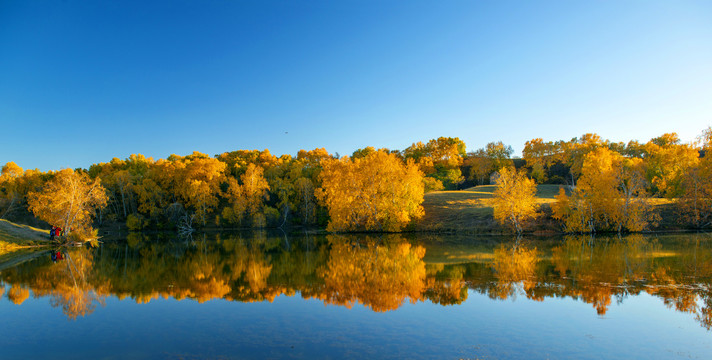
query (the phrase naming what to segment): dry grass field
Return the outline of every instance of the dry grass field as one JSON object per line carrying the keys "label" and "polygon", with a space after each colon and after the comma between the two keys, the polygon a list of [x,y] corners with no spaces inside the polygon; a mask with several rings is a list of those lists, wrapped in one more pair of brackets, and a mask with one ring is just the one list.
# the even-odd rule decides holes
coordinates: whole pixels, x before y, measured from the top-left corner
{"label": "dry grass field", "polygon": [[[426,231],[503,233],[508,232],[493,219],[493,209],[491,204],[493,193],[496,187],[492,185],[484,185],[456,191],[437,191],[426,194],[424,200],[425,216],[416,227],[416,230]],[[561,185],[538,185],[536,195],[540,204],[547,208],[549,204],[555,201],[554,197],[558,194]]]}
{"label": "dry grass field", "polygon": [[28,246],[32,246],[48,242],[49,230],[42,230],[26,225],[19,225],[6,220],[0,219],[0,255],[12,251]]}
{"label": "dry grass field", "polygon": [[[415,230],[422,231],[472,233],[509,234],[509,230],[504,228],[495,221],[493,216],[492,199],[493,193],[496,187],[492,185],[485,185],[457,191],[438,191],[425,194],[423,205],[425,212],[424,218],[416,225]],[[537,199],[545,216],[538,219],[531,227],[529,231],[548,233],[560,231],[560,226],[547,217],[550,213],[550,204],[554,202],[562,185],[537,185]],[[682,228],[679,217],[675,208],[673,199],[657,198],[650,198],[649,202],[655,211],[663,219],[651,225],[651,230],[677,230]]]}

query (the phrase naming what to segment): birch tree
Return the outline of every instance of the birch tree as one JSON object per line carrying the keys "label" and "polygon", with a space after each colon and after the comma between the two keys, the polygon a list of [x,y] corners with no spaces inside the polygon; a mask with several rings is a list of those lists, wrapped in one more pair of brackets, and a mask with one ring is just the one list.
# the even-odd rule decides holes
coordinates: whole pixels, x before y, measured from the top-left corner
{"label": "birch tree", "polygon": [[41,191],[28,193],[28,200],[29,208],[36,217],[53,225],[62,227],[67,235],[75,233],[78,238],[85,238],[90,237],[92,220],[98,210],[106,206],[107,202],[106,192],[98,178],[92,180],[86,174],[69,169],[63,169],[55,174],[55,177],[47,182]]}

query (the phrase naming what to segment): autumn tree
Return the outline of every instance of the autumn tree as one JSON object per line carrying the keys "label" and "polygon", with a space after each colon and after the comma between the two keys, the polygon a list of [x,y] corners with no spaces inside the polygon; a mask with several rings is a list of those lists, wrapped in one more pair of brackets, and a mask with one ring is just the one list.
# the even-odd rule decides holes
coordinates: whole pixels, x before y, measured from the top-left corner
{"label": "autumn tree", "polygon": [[295,194],[295,177],[298,177],[301,173],[290,156],[284,156],[279,159],[278,164],[266,170],[265,174],[271,193],[276,195],[276,208],[281,210],[282,222],[280,226],[286,224],[291,211],[295,208],[293,201]]}
{"label": "autumn tree", "polygon": [[519,234],[521,234],[523,226],[527,221],[536,217],[538,205],[536,201],[536,183],[527,177],[524,172],[520,172],[513,168],[504,167],[500,170],[496,188],[493,195],[494,217],[500,224],[510,226]]}
{"label": "autumn tree", "polygon": [[604,147],[600,147],[586,155],[581,174],[578,184],[569,197],[562,188],[556,202],[552,207],[554,218],[562,220],[566,232],[594,232],[598,230],[615,231],[639,231],[644,229],[652,219],[647,198],[646,183],[642,160],[635,158],[626,158]]}
{"label": "autumn tree", "polygon": [[538,183],[543,183],[548,179],[547,170],[553,164],[560,160],[560,153],[561,149],[559,143],[550,142],[545,142],[540,138],[536,138],[526,142],[523,150],[522,151],[522,158],[526,161],[526,165],[531,168],[531,177],[535,179]]}
{"label": "autumn tree", "polygon": [[479,184],[484,184],[491,174],[505,167],[513,166],[511,158],[513,151],[512,147],[504,144],[501,141],[489,143],[484,147],[468,154],[466,164],[470,166],[470,179],[475,181]]}
{"label": "autumn tree", "polygon": [[351,158],[354,159],[359,158],[363,158],[367,156],[372,153],[377,151],[374,147],[370,146],[364,148],[355,150],[352,154]]}
{"label": "autumn tree", "polygon": [[173,175],[173,179],[166,179],[177,198],[181,200],[183,205],[192,209],[205,227],[208,215],[212,213],[219,204],[220,186],[225,180],[226,164],[205,154],[195,152],[183,158],[172,154],[169,158],[170,164],[165,164],[169,173]]}
{"label": "autumn tree", "polygon": [[227,197],[230,203],[229,207],[224,208],[223,213],[223,218],[234,223],[241,223],[242,219],[246,216],[250,219],[253,225],[257,227],[264,227],[266,224],[266,217],[262,211],[264,207],[264,199],[270,186],[264,176],[264,170],[260,167],[253,164],[249,164],[246,172],[240,176],[241,184],[234,178],[229,178],[228,183]]}
{"label": "autumn tree", "polygon": [[93,178],[99,177],[102,182],[102,186],[107,190],[107,206],[118,218],[125,219],[132,211],[133,180],[129,172],[125,169],[126,165],[125,161],[114,157],[109,163],[101,163],[92,165],[88,171],[89,176]]}
{"label": "autumn tree", "polygon": [[297,205],[300,211],[303,224],[311,224],[314,218],[316,209],[315,189],[314,185],[310,179],[305,177],[300,177],[295,184],[297,200]]}
{"label": "autumn tree", "polygon": [[242,189],[246,204],[247,213],[253,220],[253,224],[255,224],[259,227],[263,227],[265,223],[264,215],[260,213],[264,205],[264,200],[266,193],[269,189],[269,185],[264,178],[263,172],[262,168],[254,165],[250,165],[241,177],[242,183]]}
{"label": "autumn tree", "polygon": [[27,198],[29,192],[36,191],[40,191],[46,181],[52,177],[52,174],[40,171],[36,169],[30,169],[24,170],[13,162],[9,162],[2,167],[2,172],[0,172],[0,218],[6,218],[10,219],[14,217],[22,218],[26,214],[30,214],[28,209]]}
{"label": "autumn tree", "polygon": [[282,212],[282,217],[281,226],[286,224],[290,215],[295,214],[289,219],[292,222],[299,222],[304,225],[308,225],[313,224],[316,220],[317,203],[314,194],[315,184],[314,175],[320,171],[320,165],[312,162],[306,158],[291,158],[291,156],[281,156],[279,164],[270,168],[265,171],[265,177],[269,184],[270,199],[275,206]]}
{"label": "autumn tree", "polygon": [[247,171],[249,164],[260,165],[263,169],[267,169],[278,164],[279,160],[276,156],[272,155],[268,149],[262,151],[256,150],[237,150],[216,155],[216,159],[226,164],[227,172],[234,177],[238,178]]}
{"label": "autumn tree", "polygon": [[22,198],[18,184],[19,180],[24,174],[24,170],[14,162],[7,162],[2,168],[0,175],[0,218],[5,218],[6,215],[16,209]]}
{"label": "autumn tree", "polygon": [[316,191],[316,197],[328,207],[330,219],[327,227],[328,231],[399,231],[407,224],[423,215],[422,201],[424,192],[422,174],[412,160],[405,165],[396,155],[377,150],[363,158],[332,160],[324,162],[320,178],[323,185]]}
{"label": "autumn tree", "polygon": [[56,173],[54,178],[47,182],[41,192],[31,192],[28,196],[29,209],[40,219],[54,225],[58,225],[63,228],[66,234],[74,233],[80,238],[86,238],[90,236],[92,220],[97,210],[106,206],[107,197],[99,179],[91,180],[85,173],[77,172],[71,169],[65,169]]}
{"label": "autumn tree", "polygon": [[698,163],[689,167],[682,178],[681,185],[681,194],[676,203],[679,210],[685,220],[697,228],[702,228],[712,226],[712,128],[708,128],[700,138],[702,150],[705,155]]}
{"label": "autumn tree", "polygon": [[446,137],[440,137],[436,139],[432,139],[425,144],[421,142],[415,143],[403,151],[403,155],[404,159],[412,159],[426,176],[436,181],[428,180],[426,184],[429,189],[447,188],[451,189],[464,180],[460,168],[466,155],[466,146],[464,142],[458,138]]}
{"label": "autumn tree", "polygon": [[697,164],[699,156],[699,150],[691,144],[685,144],[681,143],[676,133],[668,133],[650,140],[645,146],[647,169],[647,178],[654,187],[654,191],[661,195],[669,197],[678,197],[682,192],[682,183],[686,172]]}

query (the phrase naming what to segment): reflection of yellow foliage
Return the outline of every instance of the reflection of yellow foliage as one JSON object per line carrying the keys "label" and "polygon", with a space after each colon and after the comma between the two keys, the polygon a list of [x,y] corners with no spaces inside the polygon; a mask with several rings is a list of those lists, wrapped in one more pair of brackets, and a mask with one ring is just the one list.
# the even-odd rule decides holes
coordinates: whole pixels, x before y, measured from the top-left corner
{"label": "reflection of yellow foliage", "polygon": [[262,290],[266,287],[267,283],[267,279],[271,271],[272,266],[267,264],[263,256],[258,257],[260,258],[252,258],[248,266],[246,275],[248,280],[249,285],[251,290],[256,293]]}
{"label": "reflection of yellow foliage", "polygon": [[194,282],[191,290],[192,290],[196,299],[201,303],[215,298],[222,298],[226,295],[231,291],[230,285],[221,280],[211,278],[204,281]]}
{"label": "reflection of yellow foliage", "polygon": [[610,287],[605,284],[595,284],[597,285],[584,287],[578,292],[584,302],[587,303],[592,304],[596,310],[598,315],[605,315],[611,303],[612,292]]}
{"label": "reflection of yellow foliage", "polygon": [[538,261],[536,248],[529,249],[521,245],[514,245],[511,249],[507,248],[502,244],[495,252],[493,266],[496,273],[496,277],[501,281],[517,282],[529,279],[534,276],[536,267]]}
{"label": "reflection of yellow foliage", "polygon": [[10,301],[17,305],[21,305],[29,296],[29,290],[26,288],[14,284],[8,292],[8,297]]}
{"label": "reflection of yellow foliage", "polygon": [[65,253],[65,259],[43,269],[34,275],[33,290],[37,296],[50,296],[50,305],[57,307],[61,307],[66,316],[73,320],[80,316],[85,316],[92,313],[97,303],[102,303],[105,296],[109,291],[108,284],[100,281],[92,283],[93,269],[94,264],[91,250],[84,248],[71,250]]}
{"label": "reflection of yellow foliage", "polygon": [[[159,299],[159,293],[157,292],[150,292],[152,293],[145,294],[141,294],[135,297],[134,299],[137,304],[146,304],[155,299]],[[178,299],[182,299],[181,295],[176,295],[175,298]]]}
{"label": "reflection of yellow foliage", "polygon": [[712,330],[712,304],[707,303],[707,306],[703,307],[697,312],[696,316],[696,320],[704,327],[708,330]]}
{"label": "reflection of yellow foliage", "polygon": [[52,296],[50,302],[53,306],[57,306],[61,307],[64,313],[69,319],[73,320],[80,316],[82,317],[92,313],[95,308],[96,295],[92,289],[86,289],[64,283],[59,285],[51,292]]}
{"label": "reflection of yellow foliage", "polygon": [[428,276],[426,280],[426,297],[434,303],[442,305],[460,304],[467,299],[467,284],[463,279],[464,268],[456,267],[447,273],[447,279],[441,281],[433,277],[436,273],[444,271],[444,265],[440,264],[433,266],[428,266]]}
{"label": "reflection of yellow foliage", "polygon": [[362,247],[343,242],[337,242],[332,245],[329,260],[325,268],[320,269],[319,273],[324,279],[326,288],[323,296],[326,303],[339,304],[350,306],[357,300],[375,311],[385,311],[397,309],[407,297],[412,302],[418,301],[424,288],[425,272],[425,265],[422,259],[425,253],[425,249],[419,246],[413,247],[408,243],[402,243],[390,246],[370,246]]}
{"label": "reflection of yellow foliage", "polygon": [[657,284],[646,287],[646,292],[652,295],[657,295],[664,299],[666,306],[670,308],[675,308],[678,312],[696,313],[698,309],[697,302],[698,298],[697,294],[692,293],[681,284],[677,284],[676,280],[672,276],[668,275],[666,267],[659,267],[651,276],[652,282]]}
{"label": "reflection of yellow foliage", "polygon": [[496,298],[505,299],[513,294],[515,285],[521,281],[525,291],[529,290],[536,284],[533,280],[538,260],[538,253],[536,249],[528,249],[522,244],[516,243],[511,248],[507,248],[503,243],[499,248],[494,250],[494,260],[492,266],[495,271],[495,275],[498,281],[495,288],[490,292],[490,296]]}
{"label": "reflection of yellow foliage", "polygon": [[552,250],[553,255],[552,260],[556,270],[562,277],[574,278],[578,286],[569,293],[573,296],[580,296],[583,301],[594,305],[599,315],[604,315],[611,303],[611,298],[615,293],[612,287],[626,283],[630,280],[643,280],[646,276],[644,271],[650,267],[647,254],[655,253],[659,247],[656,243],[647,241],[640,235],[634,235],[613,241],[596,241],[587,236],[575,236],[567,237],[563,244]]}

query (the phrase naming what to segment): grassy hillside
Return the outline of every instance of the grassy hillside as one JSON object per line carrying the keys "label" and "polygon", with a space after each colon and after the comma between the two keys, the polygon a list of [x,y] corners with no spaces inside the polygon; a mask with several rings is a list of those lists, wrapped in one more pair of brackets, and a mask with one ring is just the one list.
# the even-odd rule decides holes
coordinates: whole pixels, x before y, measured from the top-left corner
{"label": "grassy hillside", "polygon": [[[496,187],[492,185],[478,186],[458,191],[439,191],[426,194],[423,203],[425,215],[415,229],[421,231],[504,234],[509,234],[509,230],[501,226],[494,220],[491,202],[493,193]],[[561,227],[550,218],[551,212],[550,204],[554,202],[562,185],[537,185],[537,199],[545,215],[536,220],[527,230],[544,234],[561,231]],[[681,222],[672,199],[652,198],[648,200],[653,209],[663,220],[652,224],[649,230],[664,231],[685,229],[685,223]]]}
{"label": "grassy hillside", "polygon": [[42,230],[26,225],[19,225],[6,220],[0,219],[0,255],[12,251],[25,247],[48,243],[49,230]]}
{"label": "grassy hillside", "polygon": [[[485,185],[457,191],[439,191],[426,194],[424,200],[425,216],[416,227],[417,230],[426,231],[497,233],[509,232],[497,223],[493,218],[492,195],[496,187],[492,185]],[[549,204],[555,201],[554,197],[558,194],[560,185],[537,185],[537,202],[543,205],[544,210],[548,212]],[[550,224],[537,224],[536,228],[540,230],[552,230]]]}

